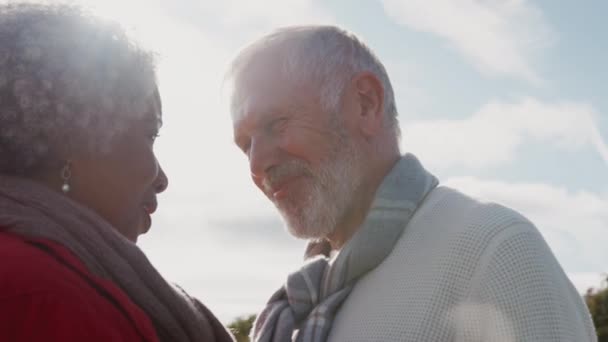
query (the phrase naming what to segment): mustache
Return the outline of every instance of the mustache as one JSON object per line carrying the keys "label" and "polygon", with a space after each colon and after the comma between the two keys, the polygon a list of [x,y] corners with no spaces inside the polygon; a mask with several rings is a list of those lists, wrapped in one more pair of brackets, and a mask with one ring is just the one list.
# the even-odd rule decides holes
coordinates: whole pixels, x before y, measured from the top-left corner
{"label": "mustache", "polygon": [[300,160],[291,160],[287,162],[276,166],[275,166],[268,171],[265,178],[262,183],[265,191],[270,191],[275,185],[280,183],[289,178],[297,176],[312,176],[313,174],[311,167],[305,162]]}

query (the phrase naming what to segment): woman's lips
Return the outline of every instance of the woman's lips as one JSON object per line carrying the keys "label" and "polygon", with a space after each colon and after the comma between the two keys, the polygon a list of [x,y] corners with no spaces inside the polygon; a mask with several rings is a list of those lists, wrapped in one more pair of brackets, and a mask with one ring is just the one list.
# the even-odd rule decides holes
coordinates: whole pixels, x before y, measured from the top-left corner
{"label": "woman's lips", "polygon": [[152,202],[144,205],[143,204],[144,219],[143,230],[142,234],[147,233],[149,230],[151,226],[152,221],[151,216],[156,210],[157,206],[156,202]]}
{"label": "woman's lips", "polygon": [[153,214],[156,210],[157,208],[157,204],[155,203],[147,203],[149,204],[144,204],[144,206],[143,207],[145,212],[149,215]]}
{"label": "woman's lips", "polygon": [[146,211],[144,211],[144,222],[142,234],[144,234],[148,232],[150,230],[152,221],[150,214]]}

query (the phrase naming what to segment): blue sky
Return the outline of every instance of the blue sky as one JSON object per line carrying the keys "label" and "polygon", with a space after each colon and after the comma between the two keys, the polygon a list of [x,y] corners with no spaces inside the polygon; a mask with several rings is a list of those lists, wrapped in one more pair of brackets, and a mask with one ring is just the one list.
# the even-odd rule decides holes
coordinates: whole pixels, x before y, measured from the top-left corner
{"label": "blue sky", "polygon": [[148,46],[160,52],[159,79],[164,106],[164,126],[155,151],[170,179],[169,189],[159,197],[160,204],[150,232],[140,240],[140,245],[164,276],[180,284],[202,300],[226,322],[239,315],[256,312],[285,277],[300,264],[304,242],[289,237],[272,205],[258,192],[249,179],[247,161],[234,146],[222,77],[230,60],[244,44],[280,25],[327,23],[340,25],[363,38],[385,63],[395,89],[403,133],[402,150],[413,152],[445,183],[477,197],[511,206],[534,221],[575,285],[581,290],[599,285],[602,272],[608,272],[608,147],[608,101],[605,89],[608,78],[608,44],[606,40],[608,3],[597,0],[582,4],[571,2],[508,0],[398,0],[356,1],[268,0],[262,5],[252,1],[154,0],[80,0],[101,15],[121,21]]}

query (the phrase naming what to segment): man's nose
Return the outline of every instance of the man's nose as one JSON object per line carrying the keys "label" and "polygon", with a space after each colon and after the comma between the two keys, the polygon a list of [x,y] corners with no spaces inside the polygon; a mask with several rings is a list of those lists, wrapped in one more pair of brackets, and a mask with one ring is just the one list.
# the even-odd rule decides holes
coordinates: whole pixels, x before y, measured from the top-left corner
{"label": "man's nose", "polygon": [[255,183],[260,187],[269,169],[277,164],[277,153],[276,148],[271,140],[263,137],[260,137],[251,139],[251,144],[249,150],[249,159],[251,176]]}

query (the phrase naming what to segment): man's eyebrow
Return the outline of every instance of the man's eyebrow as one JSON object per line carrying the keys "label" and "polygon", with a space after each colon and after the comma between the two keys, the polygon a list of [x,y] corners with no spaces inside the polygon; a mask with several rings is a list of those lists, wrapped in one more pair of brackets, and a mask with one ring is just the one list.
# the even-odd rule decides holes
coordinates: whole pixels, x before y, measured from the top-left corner
{"label": "man's eyebrow", "polygon": [[303,105],[297,105],[293,104],[289,106],[288,107],[286,113],[287,114],[299,114],[305,112],[307,108]]}
{"label": "man's eyebrow", "polygon": [[274,120],[278,117],[298,115],[306,111],[306,107],[299,105],[290,105],[286,108],[276,108],[268,110],[266,113],[267,118],[262,121],[267,122]]}
{"label": "man's eyebrow", "polygon": [[[267,109],[263,111],[263,117],[256,120],[249,120],[244,116],[236,121],[235,123],[242,127],[246,127],[245,131],[247,132],[254,131],[259,128],[264,127],[281,117],[286,115],[290,116],[299,114],[306,111],[306,107],[301,105],[290,105],[286,108],[273,108]],[[238,141],[246,138],[246,134],[240,134],[244,129],[241,129],[234,135],[233,140],[237,143]]]}
{"label": "man's eyebrow", "polygon": [[245,152],[249,143],[249,139],[247,136],[243,135],[235,135],[233,139],[234,142],[236,146],[244,152]]}

